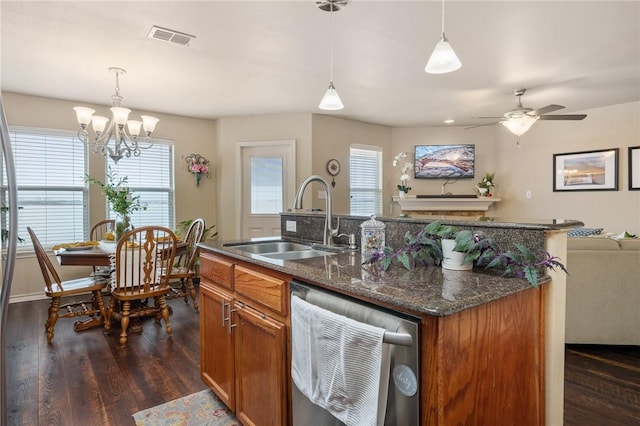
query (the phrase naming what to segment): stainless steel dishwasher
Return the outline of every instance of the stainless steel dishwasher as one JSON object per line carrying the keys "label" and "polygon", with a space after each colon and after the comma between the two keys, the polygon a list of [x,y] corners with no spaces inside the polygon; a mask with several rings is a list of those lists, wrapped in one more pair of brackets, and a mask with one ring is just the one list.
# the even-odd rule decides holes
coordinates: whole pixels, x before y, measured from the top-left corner
{"label": "stainless steel dishwasher", "polygon": [[[410,426],[419,424],[420,391],[419,346],[419,319],[389,310],[296,281],[291,281],[291,294],[321,308],[357,321],[385,329],[383,342],[390,345],[391,361],[389,379],[389,389],[386,407],[385,425]],[[336,426],[344,424],[321,407],[312,403],[292,384],[293,426]],[[291,327],[296,327],[292,322]]]}

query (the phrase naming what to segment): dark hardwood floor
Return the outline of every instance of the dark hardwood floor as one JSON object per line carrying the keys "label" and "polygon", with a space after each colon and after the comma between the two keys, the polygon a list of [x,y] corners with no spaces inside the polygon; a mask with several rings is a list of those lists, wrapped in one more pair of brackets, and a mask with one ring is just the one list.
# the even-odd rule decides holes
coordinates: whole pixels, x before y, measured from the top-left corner
{"label": "dark hardwood floor", "polygon": [[143,333],[130,333],[128,343],[124,348],[118,344],[119,327],[113,328],[108,336],[99,328],[74,333],[72,319],[61,319],[56,325],[52,345],[47,345],[44,327],[48,304],[47,300],[11,304],[8,310],[6,346],[7,406],[9,425],[133,425],[132,413],[202,390],[208,387],[200,380],[199,363],[199,328],[198,313],[180,299],[175,299],[169,302],[173,309],[171,320],[173,335],[169,337],[162,326],[156,324],[151,318],[143,320]]}
{"label": "dark hardwood floor", "polygon": [[[77,333],[73,331],[73,320],[60,320],[57,325],[53,345],[47,345],[43,327],[47,310],[47,300],[10,304],[6,339],[7,397],[9,425],[133,425],[132,413],[205,389],[199,373],[199,327],[198,314],[181,300],[176,299],[169,302],[173,309],[172,317],[173,337],[168,337],[162,328],[149,319],[143,322],[144,330],[141,334],[131,334],[127,346],[121,347],[118,342],[119,329],[115,327],[108,336],[99,328]],[[640,347],[577,346],[569,345],[566,351],[565,384],[565,426],[640,425]]]}

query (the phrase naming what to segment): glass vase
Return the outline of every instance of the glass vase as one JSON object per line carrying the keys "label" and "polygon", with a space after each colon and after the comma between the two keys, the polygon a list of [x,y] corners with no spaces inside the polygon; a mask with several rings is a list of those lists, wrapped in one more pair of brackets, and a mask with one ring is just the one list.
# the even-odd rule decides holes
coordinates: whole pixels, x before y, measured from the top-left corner
{"label": "glass vase", "polygon": [[115,221],[115,243],[119,242],[122,236],[127,232],[132,229],[131,221],[129,215],[123,215],[117,214]]}

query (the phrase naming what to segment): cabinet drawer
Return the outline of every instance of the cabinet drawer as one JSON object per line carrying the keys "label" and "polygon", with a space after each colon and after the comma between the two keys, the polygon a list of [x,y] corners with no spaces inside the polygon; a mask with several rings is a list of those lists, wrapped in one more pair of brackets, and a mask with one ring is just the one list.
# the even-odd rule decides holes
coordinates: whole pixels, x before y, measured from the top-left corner
{"label": "cabinet drawer", "polygon": [[215,283],[231,290],[233,289],[233,263],[227,261],[223,259],[205,252],[200,252],[200,275],[211,280]]}
{"label": "cabinet drawer", "polygon": [[234,270],[235,292],[246,297],[283,315],[286,315],[285,292],[286,294],[286,281],[278,278],[267,275],[236,265]]}

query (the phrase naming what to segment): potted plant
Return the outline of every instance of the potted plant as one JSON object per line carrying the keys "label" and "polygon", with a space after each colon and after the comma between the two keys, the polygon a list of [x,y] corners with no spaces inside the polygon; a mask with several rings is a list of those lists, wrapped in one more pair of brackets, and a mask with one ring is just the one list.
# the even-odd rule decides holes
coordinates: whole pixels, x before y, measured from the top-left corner
{"label": "potted plant", "polygon": [[86,174],[86,181],[93,184],[100,186],[110,205],[116,215],[115,234],[115,243],[119,241],[121,236],[132,228],[131,221],[131,214],[136,211],[147,209],[146,205],[142,204],[140,200],[140,195],[133,195],[130,188],[126,185],[128,181],[128,176],[118,178],[116,172],[109,167],[107,174],[107,183],[104,183],[100,180],[90,175]]}
{"label": "potted plant", "polygon": [[394,167],[399,167],[401,172],[400,183],[397,187],[399,191],[399,196],[404,199],[412,188],[408,184],[409,178],[410,178],[408,173],[411,168],[413,168],[414,164],[402,160],[407,157],[407,152],[402,152],[394,157],[393,164]]}
{"label": "potted plant", "polygon": [[481,232],[473,232],[469,230],[457,230],[454,226],[440,224],[439,220],[431,223],[415,235],[408,232],[405,236],[405,244],[402,248],[395,250],[386,246],[384,251],[376,252],[364,263],[380,263],[383,270],[387,270],[395,259],[409,270],[412,265],[422,264],[426,267],[431,263],[445,267],[443,263],[446,257],[443,253],[443,241],[448,239],[456,242],[452,250],[463,255],[463,264],[480,267],[488,269],[495,268],[503,270],[505,276],[515,276],[525,278],[533,287],[537,287],[540,270],[549,269],[554,270],[558,268],[567,273],[565,266],[560,262],[558,258],[543,250],[533,250],[521,244],[514,244],[515,250],[502,251],[494,239]]}
{"label": "potted plant", "polygon": [[492,197],[492,190],[495,186],[494,181],[495,173],[485,173],[485,175],[481,181],[475,186],[481,196]]}

